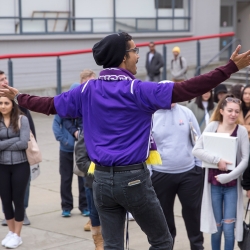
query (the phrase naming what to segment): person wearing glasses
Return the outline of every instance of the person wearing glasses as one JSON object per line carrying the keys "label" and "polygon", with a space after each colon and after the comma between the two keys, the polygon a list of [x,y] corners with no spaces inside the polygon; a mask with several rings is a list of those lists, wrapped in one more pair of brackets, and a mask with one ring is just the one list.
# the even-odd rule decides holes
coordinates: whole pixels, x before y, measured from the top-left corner
{"label": "person wearing glasses", "polygon": [[[198,140],[193,150],[194,156],[205,162],[217,164],[218,169],[210,169],[206,168],[205,172],[204,187],[201,214],[201,231],[207,233],[211,233],[211,240],[212,250],[217,250],[221,249],[221,238],[222,232],[224,233],[225,243],[224,249],[229,250],[233,250],[234,248],[235,239],[240,242],[243,238],[243,228],[242,224],[243,218],[243,197],[241,183],[242,175],[248,165],[249,153],[249,149],[248,134],[246,128],[238,123],[238,120],[241,109],[241,101],[233,96],[225,96],[219,103],[211,117],[211,121],[203,132],[228,133],[232,136],[237,138],[238,143],[236,157],[236,167],[233,171],[227,170],[227,164],[231,164],[223,159],[204,150],[203,143],[203,133]],[[236,229],[234,234],[234,228]]]}
{"label": "person wearing glasses", "polygon": [[161,207],[151,183],[149,171],[145,162],[153,148],[151,142],[152,117],[155,112],[160,109],[171,109],[171,104],[192,99],[207,92],[239,70],[250,65],[250,51],[238,55],[241,46],[237,47],[227,64],[207,73],[180,83],[173,83],[161,84],[153,82],[145,82],[135,78],[137,71],[136,65],[139,59],[139,52],[131,36],[127,33],[123,32],[109,35],[104,38],[93,46],[93,56],[97,64],[104,68],[100,73],[98,78],[89,80],[84,84],[72,90],[53,97],[47,97],[31,96],[27,94],[22,94],[16,89],[6,85],[4,89],[0,90],[0,96],[6,96],[16,101],[21,106],[28,108],[33,111],[48,114],[57,114],[62,117],[82,117],[85,136],[85,143],[90,160],[95,163],[93,190],[94,201],[101,221],[105,250],[124,250],[124,229],[126,212],[129,211],[147,236],[151,250],[172,250],[173,242]]}
{"label": "person wearing glasses", "polygon": [[146,62],[145,66],[147,71],[147,78],[146,80],[155,82],[159,82],[161,79],[160,73],[161,74],[160,70],[164,65],[164,63],[162,55],[158,52],[156,51],[154,42],[150,42],[149,45],[149,51],[146,56]]}

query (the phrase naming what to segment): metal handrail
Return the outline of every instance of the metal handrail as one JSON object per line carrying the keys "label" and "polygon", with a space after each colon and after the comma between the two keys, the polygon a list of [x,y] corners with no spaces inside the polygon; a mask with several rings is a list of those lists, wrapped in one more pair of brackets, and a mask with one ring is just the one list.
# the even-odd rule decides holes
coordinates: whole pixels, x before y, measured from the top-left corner
{"label": "metal handrail", "polygon": [[[240,43],[241,40],[237,38],[233,38],[231,42],[229,43],[220,51],[213,57],[204,65],[202,65],[196,68],[196,70],[194,76],[197,76],[199,71],[202,69],[207,67],[213,60],[219,56],[225,51],[231,47],[236,41],[239,41]],[[231,53],[230,54],[231,56]]]}

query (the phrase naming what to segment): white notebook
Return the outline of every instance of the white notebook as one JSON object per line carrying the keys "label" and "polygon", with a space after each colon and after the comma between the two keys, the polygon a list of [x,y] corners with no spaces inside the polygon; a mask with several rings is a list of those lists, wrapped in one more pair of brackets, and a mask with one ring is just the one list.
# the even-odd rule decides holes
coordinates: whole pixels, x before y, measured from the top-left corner
{"label": "white notebook", "polygon": [[[204,132],[203,135],[203,140],[204,150],[216,156],[218,156],[224,160],[228,161],[232,163],[227,165],[228,170],[233,170],[236,166],[237,141],[237,137],[232,137],[227,133],[222,133]],[[218,169],[217,165],[205,162],[202,162],[202,166],[206,168],[214,168]]]}

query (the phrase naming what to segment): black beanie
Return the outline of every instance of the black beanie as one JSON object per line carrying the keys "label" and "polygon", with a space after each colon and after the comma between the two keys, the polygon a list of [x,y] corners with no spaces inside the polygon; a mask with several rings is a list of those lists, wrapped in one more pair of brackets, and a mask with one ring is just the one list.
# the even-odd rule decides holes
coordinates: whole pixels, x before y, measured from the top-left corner
{"label": "black beanie", "polygon": [[95,60],[97,65],[102,66],[105,68],[114,67],[118,67],[122,62],[126,53],[126,45],[125,36],[121,33],[116,33],[107,36],[93,46],[93,56]]}

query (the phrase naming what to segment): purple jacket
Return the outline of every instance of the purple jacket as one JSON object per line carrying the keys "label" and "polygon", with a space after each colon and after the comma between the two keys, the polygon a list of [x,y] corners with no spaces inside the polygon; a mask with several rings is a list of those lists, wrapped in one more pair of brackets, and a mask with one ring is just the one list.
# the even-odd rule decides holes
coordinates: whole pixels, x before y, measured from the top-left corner
{"label": "purple jacket", "polygon": [[149,147],[153,113],[159,109],[169,109],[171,106],[171,102],[173,83],[157,84],[150,82],[143,82],[134,78],[134,76],[124,69],[114,68],[102,70],[98,80],[90,80],[81,86],[54,98],[55,109],[60,117],[81,117],[83,115],[85,140],[88,153],[91,160],[96,163],[105,166],[121,166],[143,162],[147,159],[149,151]]}

